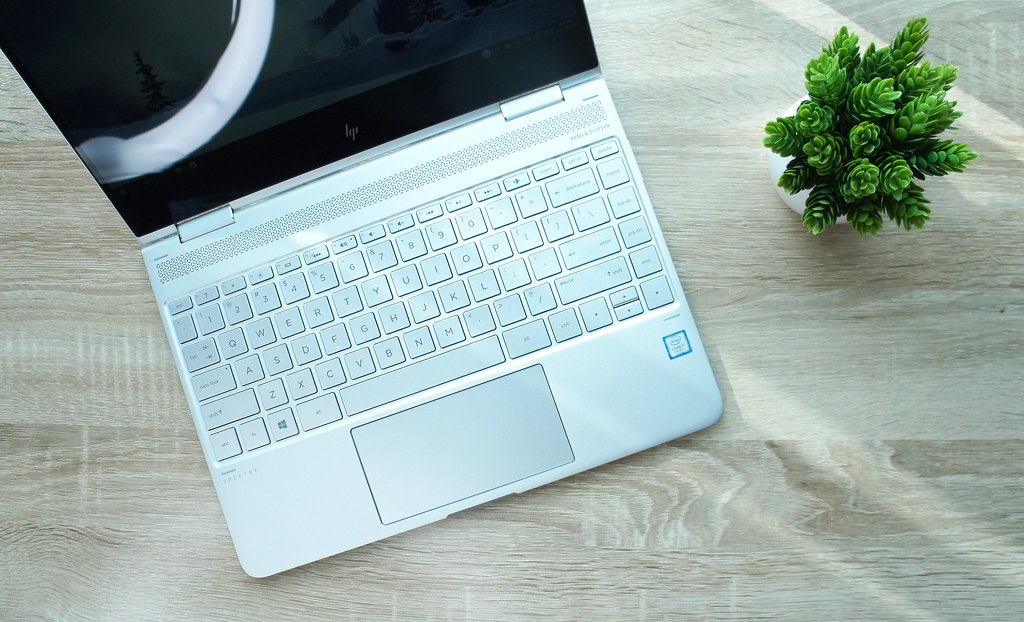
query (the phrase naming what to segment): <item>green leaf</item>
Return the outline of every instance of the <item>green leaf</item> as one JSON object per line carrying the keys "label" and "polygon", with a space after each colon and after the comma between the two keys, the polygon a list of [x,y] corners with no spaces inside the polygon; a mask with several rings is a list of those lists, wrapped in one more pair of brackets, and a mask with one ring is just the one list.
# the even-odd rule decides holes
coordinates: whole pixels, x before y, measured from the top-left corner
{"label": "green leaf", "polygon": [[837,104],[841,102],[847,83],[847,74],[840,64],[838,56],[833,54],[823,53],[822,55],[810,61],[805,72],[807,90],[812,97],[826,104]]}
{"label": "green leaf", "polygon": [[846,108],[849,118],[854,122],[872,121],[896,113],[896,102],[900,97],[900,92],[893,89],[894,80],[890,78],[874,78],[869,82],[859,84],[852,89],[846,103]]}
{"label": "green leaf", "polygon": [[978,154],[970,150],[967,145],[950,141],[929,140],[912,154],[908,159],[908,164],[922,175],[943,176],[953,172],[963,172],[966,165],[977,158]]}
{"label": "green leaf", "polygon": [[790,161],[780,179],[777,185],[782,188],[788,193],[794,195],[804,190],[812,188],[817,182],[819,178],[814,168],[808,164],[806,157],[799,156]]}
{"label": "green leaf", "polygon": [[878,188],[879,180],[879,169],[866,158],[850,161],[845,167],[839,181],[839,188],[843,198],[848,203],[852,203],[875,194]]}
{"label": "green leaf", "polygon": [[890,46],[893,69],[897,74],[903,71],[906,67],[914,65],[923,58],[922,50],[929,37],[927,21],[923,16],[911,20],[896,37]]}
{"label": "green leaf", "polygon": [[823,49],[824,53],[835,56],[838,59],[840,67],[847,73],[847,78],[852,78],[855,70],[859,65],[861,60],[859,47],[858,43],[859,39],[857,35],[848,31],[847,27],[843,26],[837,33],[830,44]]}
{"label": "green leaf", "polygon": [[905,196],[906,190],[912,182],[913,172],[905,159],[897,155],[889,155],[882,162],[879,168],[880,172],[880,188],[883,194],[896,200],[901,200]]}
{"label": "green leaf", "polygon": [[930,201],[925,197],[923,189],[912,182],[906,189],[904,196],[900,199],[891,199],[886,202],[886,212],[890,219],[894,221],[900,226],[907,230],[913,228],[922,229],[930,217],[931,211],[929,205]]}
{"label": "green leaf", "polygon": [[840,170],[846,157],[848,151],[843,140],[832,134],[819,134],[806,142],[803,146],[803,150],[809,164],[814,167],[818,174],[824,176],[830,175]]}
{"label": "green leaf", "polygon": [[812,190],[806,202],[802,221],[805,227],[814,235],[818,235],[828,228],[834,225],[838,217],[843,214],[844,205],[842,199],[831,185],[825,182],[819,182]]}
{"label": "green leaf", "polygon": [[898,76],[894,86],[902,92],[901,99],[904,103],[918,96],[935,93],[941,90],[946,91],[952,88],[952,84],[958,76],[958,67],[947,64],[932,66],[928,61],[919,65],[907,67]]}
{"label": "green leaf", "polygon": [[794,117],[779,117],[774,121],[770,121],[766,124],[765,131],[767,135],[764,139],[764,145],[782,157],[790,157],[800,153],[805,141],[804,137],[798,132]]}
{"label": "green leaf", "polygon": [[835,119],[835,114],[832,108],[807,99],[800,104],[795,115],[796,128],[800,133],[809,138],[815,135],[832,131]]}
{"label": "green leaf", "polygon": [[869,121],[865,121],[851,128],[849,135],[849,141],[853,157],[859,158],[872,155],[882,148],[883,144],[882,128],[875,123]]}
{"label": "green leaf", "polygon": [[916,145],[952,127],[952,123],[963,114],[954,110],[956,103],[945,100],[945,91],[939,93],[920,95],[907,103],[890,119],[888,126],[890,137],[894,142],[909,145]]}
{"label": "green leaf", "polygon": [[882,209],[878,204],[869,200],[863,200],[849,205],[846,214],[847,220],[851,225],[862,237],[867,235],[876,236],[883,226]]}
{"label": "green leaf", "polygon": [[875,78],[887,78],[894,77],[896,73],[893,67],[891,51],[888,47],[884,47],[877,49],[874,43],[870,43],[861,58],[861,62],[854,72],[854,83],[859,83],[868,82]]}

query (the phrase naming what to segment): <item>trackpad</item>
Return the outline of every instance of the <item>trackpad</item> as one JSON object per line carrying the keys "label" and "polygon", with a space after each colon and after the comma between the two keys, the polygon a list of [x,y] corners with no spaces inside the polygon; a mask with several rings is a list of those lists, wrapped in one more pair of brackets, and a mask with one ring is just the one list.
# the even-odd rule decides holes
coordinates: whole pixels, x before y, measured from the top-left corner
{"label": "trackpad", "polygon": [[542,367],[537,365],[355,428],[352,435],[382,523],[389,524],[493,489],[572,462],[574,458]]}

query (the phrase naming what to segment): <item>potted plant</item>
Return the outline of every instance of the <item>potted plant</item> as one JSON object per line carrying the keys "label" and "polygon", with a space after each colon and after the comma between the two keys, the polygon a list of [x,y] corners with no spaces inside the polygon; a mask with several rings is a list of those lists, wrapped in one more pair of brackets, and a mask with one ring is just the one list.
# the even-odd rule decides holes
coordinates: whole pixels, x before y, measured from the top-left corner
{"label": "potted plant", "polygon": [[790,158],[777,183],[789,196],[809,191],[802,206],[803,224],[815,236],[845,218],[859,234],[875,236],[883,226],[883,216],[907,229],[922,229],[932,213],[918,180],[960,171],[978,156],[965,145],[937,138],[962,115],[947,95],[958,75],[957,66],[924,62],[922,49],[929,36],[926,18],[913,18],[887,47],[878,47],[873,43],[861,52],[857,35],[843,27],[817,58],[810,60],[805,73],[808,98],[800,103],[793,114],[766,123],[764,144],[779,158]]}

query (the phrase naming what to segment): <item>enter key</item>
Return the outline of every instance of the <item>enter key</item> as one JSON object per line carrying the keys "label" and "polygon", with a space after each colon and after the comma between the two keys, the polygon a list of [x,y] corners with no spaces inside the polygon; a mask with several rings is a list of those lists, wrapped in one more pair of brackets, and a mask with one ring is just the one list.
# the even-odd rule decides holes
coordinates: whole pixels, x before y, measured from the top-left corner
{"label": "enter key", "polygon": [[619,252],[620,246],[617,237],[613,228],[609,227],[562,244],[559,248],[566,269],[571,270]]}

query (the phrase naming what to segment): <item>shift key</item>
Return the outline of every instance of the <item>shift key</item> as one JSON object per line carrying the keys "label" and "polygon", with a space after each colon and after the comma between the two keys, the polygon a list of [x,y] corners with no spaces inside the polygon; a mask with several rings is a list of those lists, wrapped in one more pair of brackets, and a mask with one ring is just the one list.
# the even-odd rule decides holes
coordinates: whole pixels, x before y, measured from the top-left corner
{"label": "shift key", "polygon": [[554,281],[555,287],[563,304],[569,304],[631,281],[631,275],[626,261],[622,256],[579,271]]}
{"label": "shift key", "polygon": [[206,403],[200,407],[201,414],[208,430],[212,430],[216,428],[233,422],[248,416],[256,414],[260,411],[253,388],[248,390]]}

